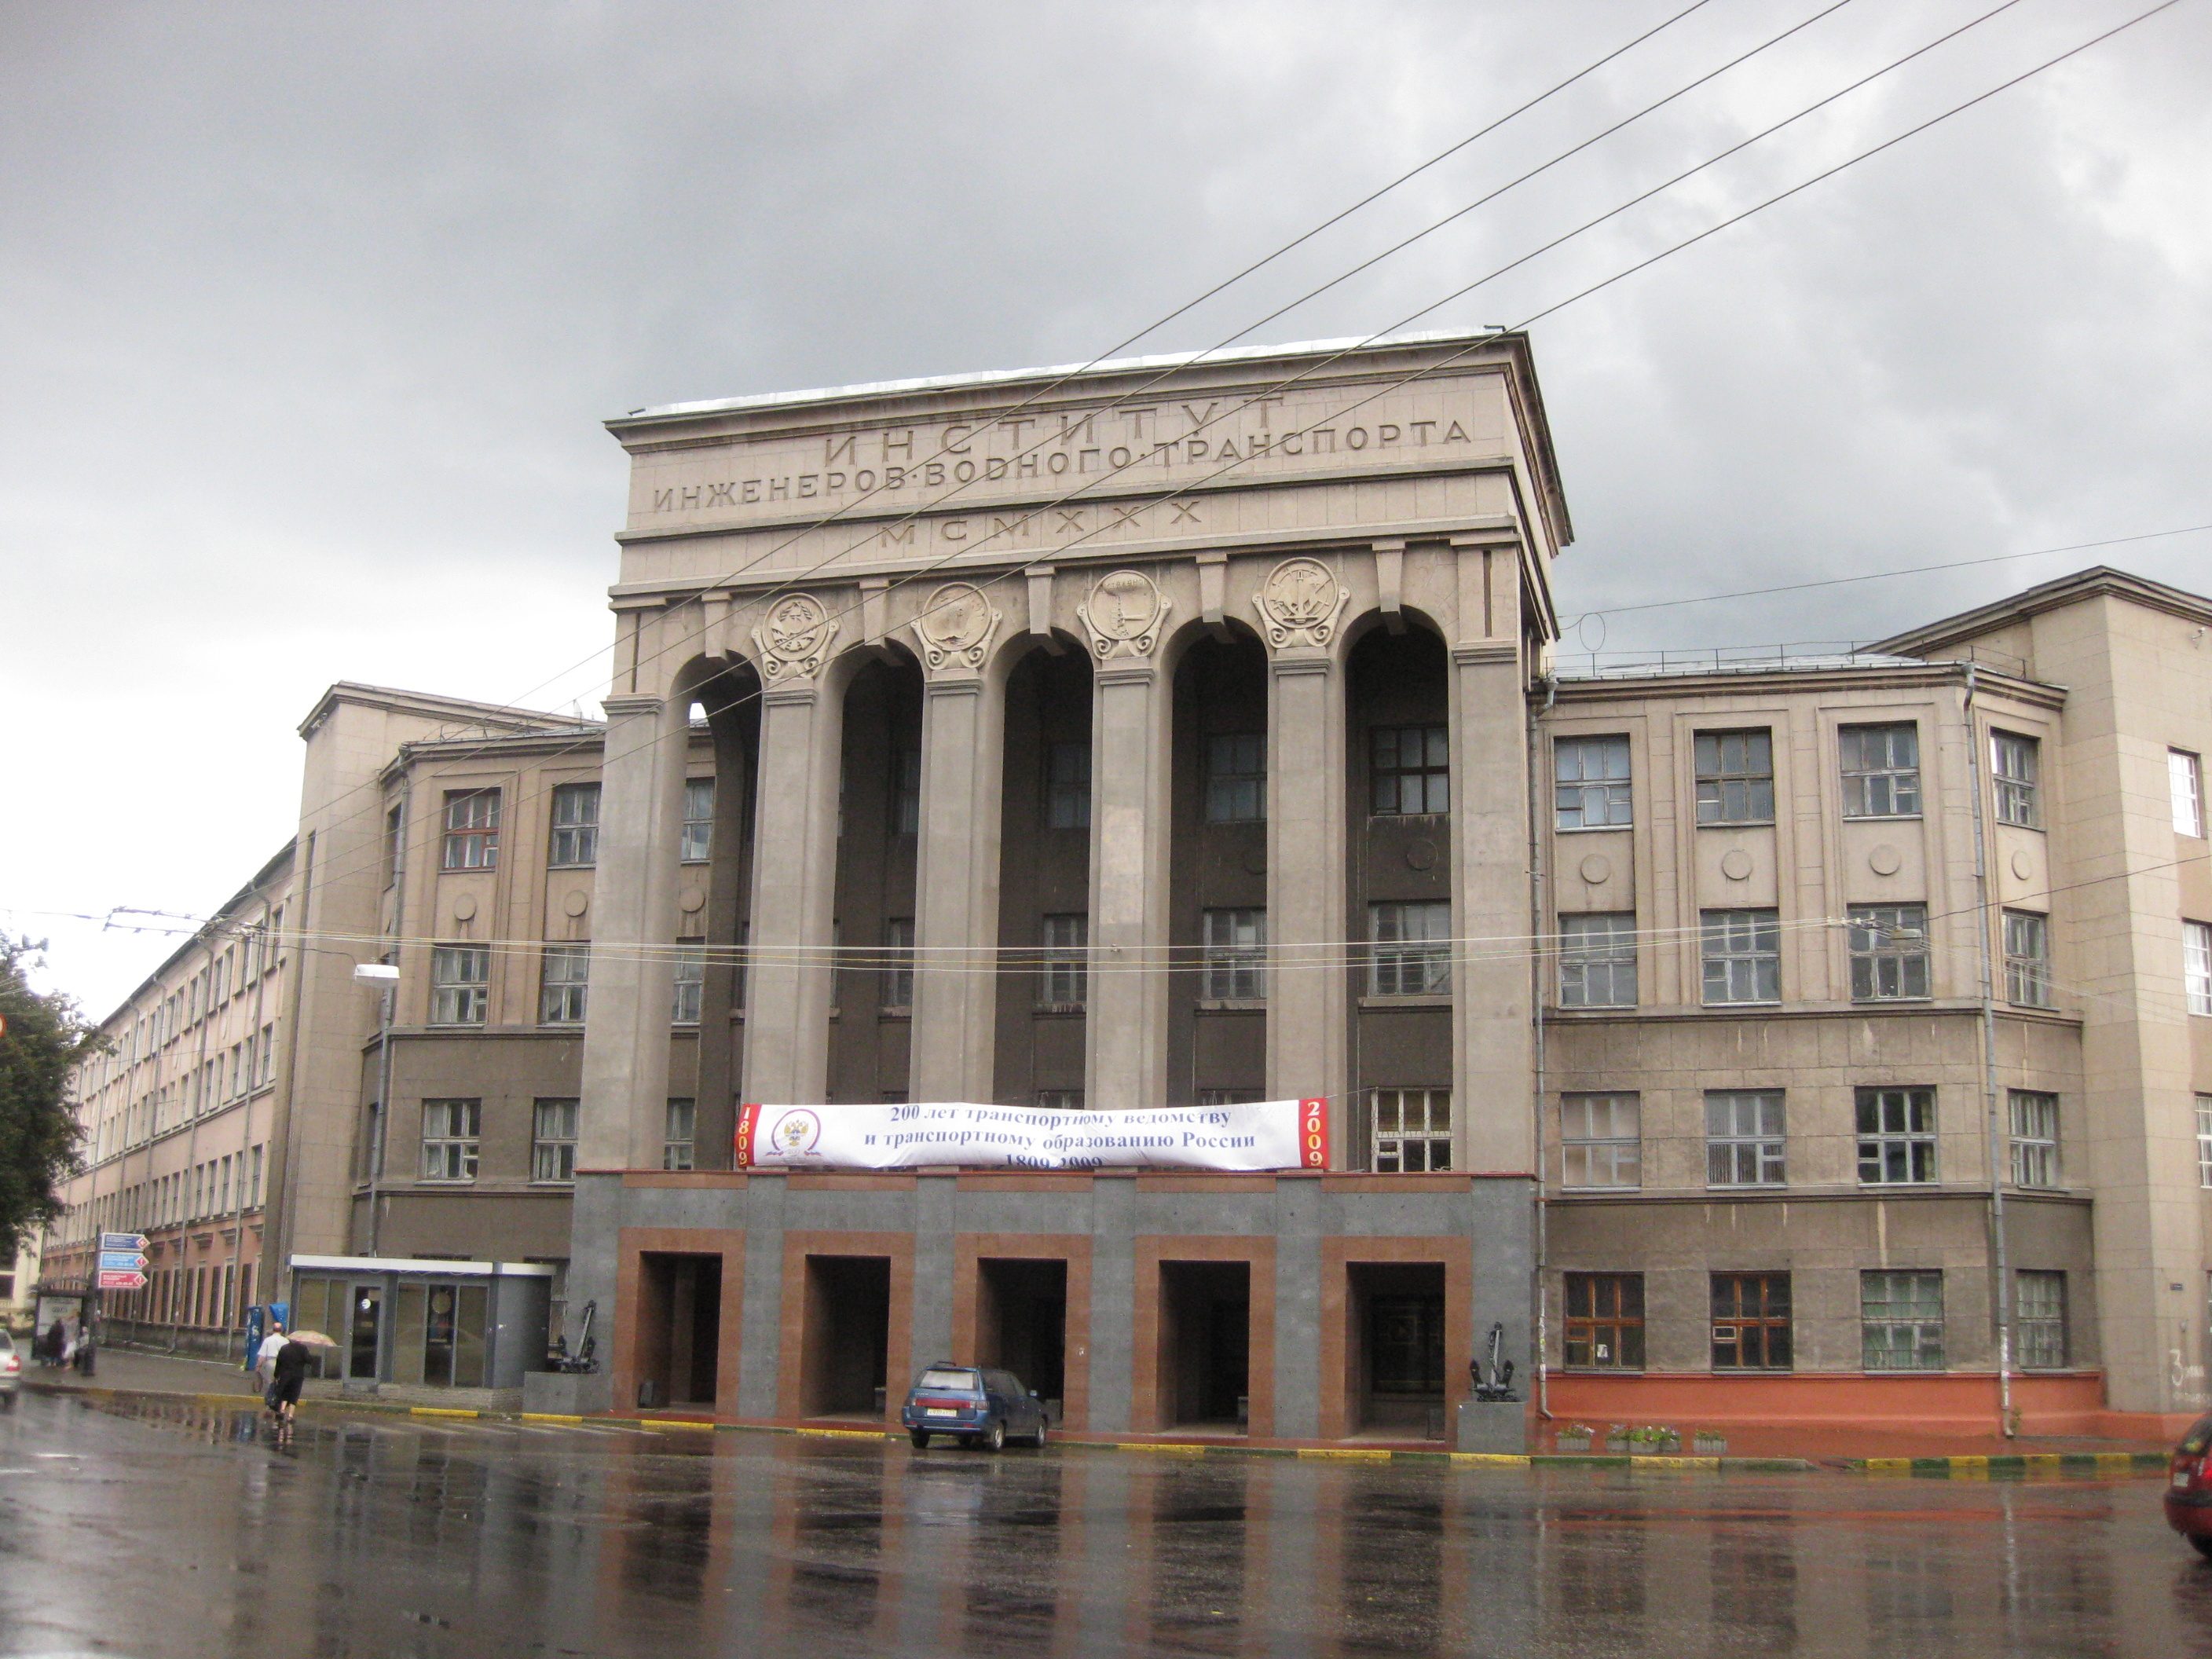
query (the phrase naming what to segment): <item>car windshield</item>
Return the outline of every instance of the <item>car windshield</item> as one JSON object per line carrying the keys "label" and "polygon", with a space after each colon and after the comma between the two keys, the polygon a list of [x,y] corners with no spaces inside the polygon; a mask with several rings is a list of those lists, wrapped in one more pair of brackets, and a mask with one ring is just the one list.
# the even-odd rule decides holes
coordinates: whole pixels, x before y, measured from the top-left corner
{"label": "car windshield", "polygon": [[11,1335],[3,1329],[0,1329],[0,1353],[12,1352],[15,1346]]}
{"label": "car windshield", "polygon": [[2180,1442],[2178,1449],[2180,1452],[2191,1455],[2202,1455],[2209,1449],[2212,1449],[2212,1415],[2198,1420],[2186,1433]]}
{"label": "car windshield", "polygon": [[964,1392],[975,1392],[980,1388],[976,1372],[966,1370],[933,1368],[923,1372],[916,1385],[918,1389],[955,1390]]}

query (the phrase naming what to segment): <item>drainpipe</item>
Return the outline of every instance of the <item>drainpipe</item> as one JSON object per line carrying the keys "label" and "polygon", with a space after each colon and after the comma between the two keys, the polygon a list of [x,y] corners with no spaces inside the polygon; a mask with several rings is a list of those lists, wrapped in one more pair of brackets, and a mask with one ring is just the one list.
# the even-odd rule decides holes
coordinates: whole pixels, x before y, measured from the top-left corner
{"label": "drainpipe", "polygon": [[1980,1018],[1993,1267],[2000,1431],[2006,1438],[2014,1435],[2011,1382],[2011,1299],[2003,1193],[2005,1144],[2000,1122],[1996,1071],[1993,955],[1990,937],[1991,919],[1979,735],[1976,720],[1977,664],[1966,662],[1964,708],[1968,740],[1978,904],[1977,924],[1980,987]]}
{"label": "drainpipe", "polygon": [[1543,1147],[1547,1059],[1545,1015],[1544,937],[1543,842],[1544,800],[1540,721],[1554,707],[1557,692],[1556,675],[1544,677],[1545,696],[1540,708],[1531,705],[1528,719],[1528,858],[1531,928],[1530,981],[1532,989],[1534,1145],[1536,1158],[1535,1217],[1532,1277],[1534,1307],[1534,1362],[1537,1410],[1540,1419],[1552,1420],[1548,1402],[1548,1349],[1547,1273],[1548,1225]]}

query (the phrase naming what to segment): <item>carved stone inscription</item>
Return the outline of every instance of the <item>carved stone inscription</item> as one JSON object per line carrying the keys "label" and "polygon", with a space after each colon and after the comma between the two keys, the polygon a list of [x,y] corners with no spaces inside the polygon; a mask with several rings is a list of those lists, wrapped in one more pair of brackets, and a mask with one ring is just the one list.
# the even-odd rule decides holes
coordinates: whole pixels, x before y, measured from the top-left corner
{"label": "carved stone inscription", "polygon": [[1290,646],[1325,647],[1330,642],[1338,620],[1351,596],[1349,588],[1340,586],[1328,568],[1315,559],[1300,556],[1279,564],[1261,585],[1254,599],[1270,645],[1279,649]]}
{"label": "carved stone inscription", "polygon": [[1091,635],[1095,657],[1102,660],[1119,657],[1149,657],[1158,645],[1160,629],[1170,605],[1149,577],[1139,571],[1121,569],[1100,579],[1085,604],[1078,607],[1078,615]]}
{"label": "carved stone inscription", "polygon": [[912,625],[928,669],[933,672],[981,670],[1002,617],[980,589],[969,583],[953,583],[937,589]]}
{"label": "carved stone inscription", "polygon": [[753,632],[766,678],[772,682],[787,678],[811,678],[818,675],[839,628],[818,599],[809,594],[792,594],[776,601]]}

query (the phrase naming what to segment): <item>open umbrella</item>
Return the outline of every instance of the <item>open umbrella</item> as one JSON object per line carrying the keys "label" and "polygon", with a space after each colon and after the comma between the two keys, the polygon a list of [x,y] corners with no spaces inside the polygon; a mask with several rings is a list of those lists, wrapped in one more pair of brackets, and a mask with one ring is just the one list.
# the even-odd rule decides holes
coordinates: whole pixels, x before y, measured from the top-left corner
{"label": "open umbrella", "polygon": [[312,1346],[337,1349],[341,1346],[336,1340],[325,1334],[313,1330],[295,1330],[289,1334],[289,1340]]}

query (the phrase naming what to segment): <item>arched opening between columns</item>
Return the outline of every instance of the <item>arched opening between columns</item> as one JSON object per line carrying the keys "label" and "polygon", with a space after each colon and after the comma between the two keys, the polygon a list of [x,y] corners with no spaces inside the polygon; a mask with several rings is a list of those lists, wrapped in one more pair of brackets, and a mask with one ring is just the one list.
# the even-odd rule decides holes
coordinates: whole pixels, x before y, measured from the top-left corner
{"label": "arched opening between columns", "polygon": [[918,664],[901,648],[885,647],[884,653],[854,669],[843,688],[833,928],[836,965],[828,1035],[828,1099],[833,1102],[903,1102],[908,1097],[914,998],[916,877],[921,805],[922,678]]}

